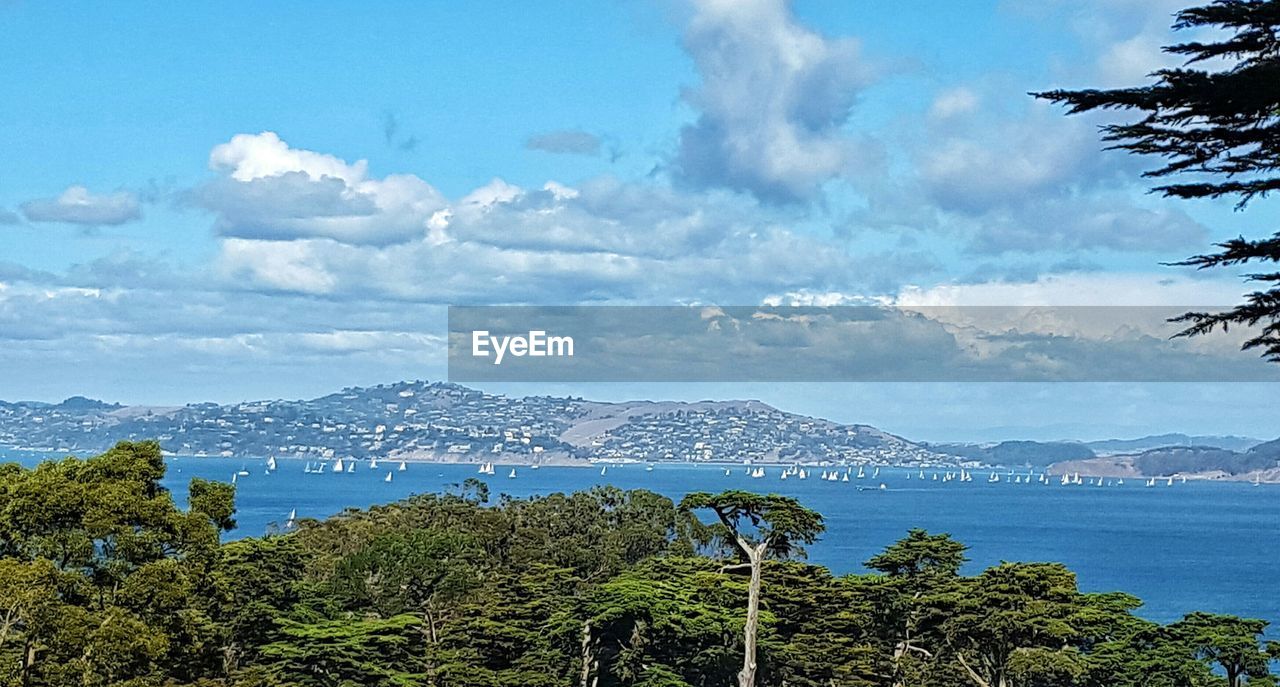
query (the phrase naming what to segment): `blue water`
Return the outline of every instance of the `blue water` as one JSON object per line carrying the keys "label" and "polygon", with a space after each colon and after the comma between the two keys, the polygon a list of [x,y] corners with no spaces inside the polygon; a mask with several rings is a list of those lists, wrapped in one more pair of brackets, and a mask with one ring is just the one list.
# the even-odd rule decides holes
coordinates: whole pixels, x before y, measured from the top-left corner
{"label": "blue water", "polygon": [[[497,475],[485,477],[495,497],[502,492],[518,497],[611,484],[624,489],[645,488],[677,499],[689,492],[736,488],[792,495],[827,518],[827,534],[810,549],[809,559],[840,573],[862,571],[861,563],[913,527],[949,533],[969,546],[969,573],[1002,561],[1060,561],[1078,573],[1081,588],[1088,591],[1126,591],[1144,599],[1143,616],[1163,623],[1195,610],[1235,614],[1280,622],[1280,595],[1275,593],[1273,564],[1280,559],[1280,486],[1200,482],[1145,488],[1141,479],[1110,487],[987,483],[985,472],[966,483],[909,479],[907,470],[884,469],[877,481],[829,482],[778,478],[779,468],[769,469],[766,478],[752,479],[738,466],[726,477],[724,467],[660,464],[651,472],[642,465],[609,466],[606,476],[591,468],[518,468],[518,477],[510,479],[508,466],[497,466]],[[412,463],[390,483],[382,481],[394,463],[384,463],[375,471],[361,464],[354,474],[305,474],[303,461],[280,460],[277,473],[265,475],[264,461],[217,458],[171,459],[165,483],[181,500],[192,476],[227,481],[243,466],[252,474],[237,481],[238,528],[230,536],[257,536],[296,509],[299,517],[323,518],[351,507],[361,508],[425,492],[438,492],[477,474],[475,466]],[[11,452],[0,456],[29,466],[50,455]],[[881,481],[888,489],[873,489]]]}

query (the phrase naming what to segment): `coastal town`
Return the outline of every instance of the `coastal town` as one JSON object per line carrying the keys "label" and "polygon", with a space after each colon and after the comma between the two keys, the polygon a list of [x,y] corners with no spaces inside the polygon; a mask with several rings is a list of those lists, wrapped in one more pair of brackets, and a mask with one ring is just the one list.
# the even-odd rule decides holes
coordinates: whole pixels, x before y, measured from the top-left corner
{"label": "coastal town", "polygon": [[343,458],[564,464],[631,461],[857,463],[920,465],[957,465],[961,460],[866,425],[848,425],[785,412],[755,401],[600,403],[577,398],[499,396],[449,383],[414,381],[345,390],[306,401],[275,400],[229,404],[199,403],[176,407],[127,406],[76,397],[60,403],[0,402],[0,446],[15,449],[72,452],[101,450],[120,440],[157,438],[166,451],[178,455],[256,457],[271,455],[321,460]]}

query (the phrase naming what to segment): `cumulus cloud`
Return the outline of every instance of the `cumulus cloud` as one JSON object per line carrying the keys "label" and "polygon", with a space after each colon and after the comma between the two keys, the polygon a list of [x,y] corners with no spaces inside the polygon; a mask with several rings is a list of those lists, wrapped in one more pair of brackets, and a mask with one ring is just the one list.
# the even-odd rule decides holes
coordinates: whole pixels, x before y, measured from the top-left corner
{"label": "cumulus cloud", "polygon": [[485,300],[535,302],[723,297],[733,292],[845,283],[858,265],[841,246],[791,230],[789,224],[802,215],[761,205],[748,197],[725,191],[685,191],[657,181],[626,182],[604,176],[572,187],[550,181],[537,188],[524,188],[496,179],[456,199],[447,199],[427,182],[413,175],[370,176],[365,162],[350,163],[330,155],[291,147],[274,134],[239,135],[212,150],[210,167],[220,176],[196,191],[196,201],[216,213],[216,227],[222,239],[214,270],[229,283],[272,291],[346,298],[375,294],[386,298],[448,302]]}
{"label": "cumulus cloud", "polygon": [[426,234],[432,216],[445,207],[445,198],[433,187],[414,175],[389,175],[380,179],[370,176],[366,160],[349,163],[334,156],[291,147],[271,131],[258,134],[240,134],[212,149],[208,164],[220,177],[192,192],[194,203],[216,213],[216,230],[224,236],[254,239],[329,238],[355,244],[386,244]]}
{"label": "cumulus cloud", "polygon": [[696,187],[722,187],[749,192],[771,201],[795,201],[811,197],[822,184],[845,171],[857,153],[857,146],[843,130],[859,92],[872,81],[874,75],[853,38],[827,38],[797,23],[786,0],[694,0],[683,41],[699,72],[701,83],[685,92],[684,99],[698,112],[696,121],[682,129],[673,168],[678,178]]}
{"label": "cumulus cloud", "polygon": [[118,225],[141,218],[141,207],[135,195],[125,191],[108,194],[93,194],[84,186],[72,185],[57,197],[31,200],[21,205],[22,214],[31,222],[52,222],[94,226]]}
{"label": "cumulus cloud", "polygon": [[1066,117],[1046,103],[1027,100],[1011,110],[982,90],[968,86],[943,89],[936,97],[920,129],[926,133],[902,144],[912,164],[906,174],[868,184],[869,204],[853,216],[855,224],[888,230],[914,229],[949,235],[964,243],[967,252],[993,256],[1013,254],[1057,255],[1058,261],[1097,251],[1130,252],[1182,255],[1186,250],[1203,244],[1209,230],[1175,203],[1145,197],[1139,178],[1140,163],[1119,152],[1102,152],[1094,119]]}
{"label": "cumulus cloud", "polygon": [[581,130],[561,130],[538,134],[530,137],[525,144],[527,149],[560,154],[571,154],[593,156],[599,154],[602,142],[598,136]]}

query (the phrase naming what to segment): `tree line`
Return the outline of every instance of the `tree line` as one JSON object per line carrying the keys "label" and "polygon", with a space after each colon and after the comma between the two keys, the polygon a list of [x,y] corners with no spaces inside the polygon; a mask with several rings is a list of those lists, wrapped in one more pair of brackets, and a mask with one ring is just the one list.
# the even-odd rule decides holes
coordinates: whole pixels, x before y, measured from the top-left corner
{"label": "tree line", "polygon": [[1123,593],[1081,593],[1072,572],[1057,563],[1004,563],[972,575],[962,573],[966,547],[947,535],[914,530],[866,560],[867,573],[838,576],[801,560],[804,546],[822,534],[822,516],[785,497],[736,492],[691,495],[679,503],[655,493],[607,488],[526,499],[492,498],[483,482],[470,480],[443,494],[426,494],[261,536],[222,542],[222,535],[235,526],[233,486],[193,479],[184,510],[160,484],[166,465],[156,442],[122,443],[96,458],[48,461],[33,468],[0,465],[0,684],[28,687],[96,686],[305,687],[405,686],[566,687],[882,686],[887,687],[1229,687],[1274,685],[1269,666],[1279,650],[1263,640],[1264,621],[1199,612],[1163,625],[1134,615],[1140,600]]}

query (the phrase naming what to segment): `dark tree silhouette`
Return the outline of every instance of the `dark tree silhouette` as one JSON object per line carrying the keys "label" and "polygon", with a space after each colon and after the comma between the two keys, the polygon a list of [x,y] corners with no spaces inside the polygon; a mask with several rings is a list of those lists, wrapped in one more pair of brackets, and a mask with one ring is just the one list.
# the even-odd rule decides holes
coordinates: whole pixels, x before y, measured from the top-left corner
{"label": "dark tree silhouette", "polygon": [[[1280,0],[1222,0],[1182,11],[1177,14],[1173,28],[1221,31],[1219,40],[1208,42],[1191,41],[1164,47],[1166,52],[1187,58],[1182,67],[1155,71],[1151,85],[1107,90],[1053,90],[1032,95],[1067,105],[1071,114],[1100,110],[1132,110],[1143,114],[1134,122],[1102,126],[1102,136],[1113,148],[1163,159],[1163,166],[1144,172],[1145,177],[1170,181],[1152,189],[1168,197],[1188,199],[1235,197],[1238,210],[1280,188]],[[1245,349],[1259,349],[1266,360],[1280,363],[1280,269],[1244,275],[1246,281],[1262,285],[1235,308],[1220,312],[1190,312],[1173,320],[1189,324],[1178,336],[1199,335],[1236,325],[1261,328],[1243,344]],[[1193,257],[1175,264],[1205,268],[1280,262],[1280,232],[1268,239],[1252,240],[1242,236],[1216,245],[1221,251]]]}

